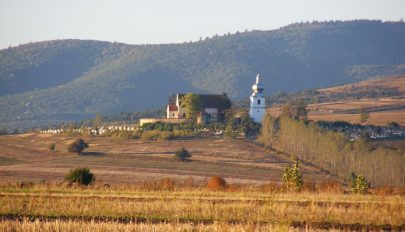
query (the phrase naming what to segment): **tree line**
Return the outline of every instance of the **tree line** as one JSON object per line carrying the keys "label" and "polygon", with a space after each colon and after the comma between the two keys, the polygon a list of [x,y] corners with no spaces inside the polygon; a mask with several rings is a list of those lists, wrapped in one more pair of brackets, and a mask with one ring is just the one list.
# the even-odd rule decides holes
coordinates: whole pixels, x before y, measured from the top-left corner
{"label": "tree line", "polygon": [[319,128],[315,123],[304,120],[294,120],[286,116],[275,118],[270,115],[266,115],[263,121],[260,135],[258,141],[262,143],[267,147],[271,147],[282,150],[295,156],[302,161],[307,161],[316,164],[322,168],[335,174],[341,178],[347,180],[352,173],[361,174],[365,176],[373,186],[405,186],[405,156],[403,150],[395,150],[382,147],[374,148],[370,146],[365,138],[360,138],[354,142],[351,142],[344,133]]}

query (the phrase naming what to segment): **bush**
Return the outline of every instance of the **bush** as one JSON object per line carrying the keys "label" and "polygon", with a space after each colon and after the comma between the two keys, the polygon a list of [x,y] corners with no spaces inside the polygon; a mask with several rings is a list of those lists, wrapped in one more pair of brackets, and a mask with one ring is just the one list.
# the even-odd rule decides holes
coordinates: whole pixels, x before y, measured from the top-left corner
{"label": "bush", "polygon": [[287,190],[291,190],[298,191],[302,188],[303,184],[302,174],[299,170],[298,164],[298,160],[296,160],[293,165],[293,166],[290,165],[285,168],[284,171],[282,178],[283,182],[287,189]]}
{"label": "bush", "polygon": [[55,152],[56,148],[56,147],[55,143],[51,143],[53,144],[50,144],[48,148],[50,151]]}
{"label": "bush", "polygon": [[116,138],[123,139],[139,139],[140,137],[140,133],[137,131],[122,131],[116,130],[114,131],[110,131],[103,134],[105,136]]}
{"label": "bush", "polygon": [[353,173],[351,175],[351,188],[352,192],[356,193],[360,193],[363,194],[367,193],[369,186],[369,184],[367,180],[364,175],[360,174],[361,175],[355,175],[357,174]]}
{"label": "bush", "polygon": [[95,181],[95,177],[93,173],[91,172],[89,168],[74,168],[76,169],[71,169],[68,174],[66,174],[64,180],[70,183],[77,183],[80,185],[84,185],[86,186],[94,182]]}
{"label": "bush", "polygon": [[183,147],[183,148],[179,150],[175,153],[175,157],[180,160],[183,161],[185,161],[189,159],[192,155]]}
{"label": "bush", "polygon": [[88,144],[84,142],[84,140],[80,138],[71,143],[68,147],[68,151],[72,153],[78,153],[76,154],[80,155],[84,149],[89,147],[89,145]]}
{"label": "bush", "polygon": [[143,131],[141,137],[144,140],[168,140],[174,138],[174,136],[172,132],[164,131],[152,130],[150,131]]}
{"label": "bush", "polygon": [[225,179],[219,176],[212,176],[209,180],[207,184],[208,189],[216,191],[218,190],[222,190],[226,188],[227,187],[227,183],[226,183]]}
{"label": "bush", "polygon": [[22,182],[17,182],[17,187],[22,188],[30,188],[34,187],[34,183],[32,182],[28,182],[24,181]]}

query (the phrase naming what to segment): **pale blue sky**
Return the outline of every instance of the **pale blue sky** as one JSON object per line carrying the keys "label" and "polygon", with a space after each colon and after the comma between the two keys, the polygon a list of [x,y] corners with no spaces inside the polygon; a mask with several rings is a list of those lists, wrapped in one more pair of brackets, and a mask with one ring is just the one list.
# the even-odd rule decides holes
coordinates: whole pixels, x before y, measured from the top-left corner
{"label": "pale blue sky", "polygon": [[276,1],[268,0],[144,0],[20,0],[0,0],[0,48],[36,41],[68,38],[101,40],[122,42],[132,44],[140,44],[173,43],[198,40],[200,36],[205,37],[223,33],[256,29],[265,30],[275,29],[295,22],[316,20],[320,21],[335,19],[345,20],[356,19],[376,19],[397,21],[405,17],[405,0],[282,0]]}

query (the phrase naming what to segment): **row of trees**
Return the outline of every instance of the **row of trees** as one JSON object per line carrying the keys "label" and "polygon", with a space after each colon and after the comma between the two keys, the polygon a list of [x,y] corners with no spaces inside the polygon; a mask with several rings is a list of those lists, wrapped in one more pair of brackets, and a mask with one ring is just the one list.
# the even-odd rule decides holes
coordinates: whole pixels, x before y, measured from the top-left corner
{"label": "row of trees", "polygon": [[394,186],[405,185],[405,156],[403,151],[393,150],[381,147],[377,148],[371,148],[364,139],[359,139],[354,142],[350,142],[346,136],[342,133],[319,128],[316,124],[302,120],[298,121],[285,116],[277,119],[267,114],[263,120],[261,133],[258,140],[268,147],[275,147],[288,153],[297,155],[300,160],[312,162],[329,171],[336,174],[340,177],[346,179],[352,172],[356,173],[360,173],[367,177],[373,185],[377,186],[388,185]]}

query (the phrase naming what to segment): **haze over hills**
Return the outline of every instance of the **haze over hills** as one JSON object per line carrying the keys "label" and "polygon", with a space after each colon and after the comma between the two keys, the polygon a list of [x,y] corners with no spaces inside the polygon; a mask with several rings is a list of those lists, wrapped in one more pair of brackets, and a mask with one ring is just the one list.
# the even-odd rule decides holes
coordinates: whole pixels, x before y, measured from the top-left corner
{"label": "haze over hills", "polygon": [[46,41],[0,50],[0,126],[25,127],[45,125],[49,122],[80,119],[93,116],[97,111],[107,114],[125,111],[138,111],[163,107],[170,95],[177,92],[220,93],[225,92],[234,100],[243,99],[250,95],[250,88],[257,73],[262,73],[266,94],[273,95],[282,91],[292,92],[356,82],[372,78],[405,74],[405,23],[401,22],[359,21],[293,24],[273,31],[255,31],[219,36],[192,43],[155,45],[131,45],[96,41],[66,40]]}

